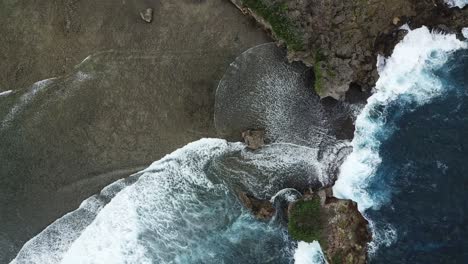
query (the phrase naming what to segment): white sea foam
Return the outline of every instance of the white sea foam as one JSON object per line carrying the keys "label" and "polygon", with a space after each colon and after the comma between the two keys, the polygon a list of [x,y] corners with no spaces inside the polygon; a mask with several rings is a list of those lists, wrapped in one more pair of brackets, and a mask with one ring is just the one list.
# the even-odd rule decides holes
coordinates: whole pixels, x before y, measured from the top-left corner
{"label": "white sea foam", "polygon": [[83,202],[79,209],[69,213],[57,220],[35,237],[25,244],[11,264],[28,263],[34,264],[45,263],[59,263],[63,254],[67,251],[69,247],[73,242],[92,220],[93,218],[102,208],[104,204],[94,196],[92,196]]}
{"label": "white sea foam", "polygon": [[[254,153],[247,152],[245,155],[247,159],[251,159],[253,164],[255,164],[259,168],[263,167],[270,168],[275,168],[279,171],[287,166],[292,167],[298,164],[302,164],[307,167],[310,173],[316,176],[319,181],[324,185],[328,184],[330,180],[327,174],[325,165],[329,165],[329,163],[333,161],[328,161],[323,159],[319,160],[318,155],[319,148],[312,148],[289,143],[282,143],[278,144],[273,144]],[[271,188],[274,186],[264,186],[264,188]],[[325,158],[329,158],[328,154]]]}
{"label": "white sea foam", "polygon": [[[200,171],[209,159],[224,152],[228,148],[228,144],[223,140],[205,139],[190,144],[179,150],[154,163],[144,171],[137,183],[121,191],[100,213],[73,244],[63,257],[63,263],[152,263],[145,246],[139,239],[145,229],[150,229],[161,236],[159,243],[176,243],[175,239],[178,235],[178,230],[171,230],[171,224],[179,220],[180,216],[178,212],[189,209],[185,208],[193,199],[190,185],[201,186],[210,189],[216,188]],[[173,195],[174,191],[179,193],[176,200]]]}
{"label": "white sea foam", "polygon": [[0,130],[3,129],[9,125],[9,124],[24,107],[33,100],[35,96],[45,88],[52,82],[57,78],[51,78],[49,79],[42,80],[37,82],[32,85],[28,92],[27,92],[19,98],[19,102],[14,106],[2,121],[0,125]]}
{"label": "white sea foam", "polygon": [[[35,264],[44,263],[59,263],[65,253],[71,245],[79,236],[88,225],[93,221],[96,216],[105,205],[111,199],[124,188],[130,184],[122,180],[118,180],[103,189],[99,195],[94,195],[82,202],[77,210],[71,212],[56,220],[44,230],[25,244],[11,264],[28,263]],[[135,177],[137,175],[129,177]]]}
{"label": "white sea foam", "polygon": [[408,99],[417,104],[424,104],[444,91],[439,80],[432,76],[430,69],[441,66],[446,60],[449,53],[458,49],[466,48],[467,44],[457,39],[455,35],[447,35],[436,33],[432,33],[425,27],[411,31],[396,47],[391,57],[386,60],[379,72],[380,77],[376,85],[374,94],[368,99],[368,103],[356,120],[356,132],[352,143],[353,151],[346,159],[340,169],[339,178],[334,187],[334,194],[340,197],[356,200],[361,211],[376,205],[364,189],[366,182],[372,175],[381,161],[378,151],[381,142],[376,138],[378,133],[387,128],[385,113],[378,112],[377,107],[384,106],[398,99],[403,95]]}
{"label": "white sea foam", "polygon": [[312,242],[314,243],[309,243],[301,241],[300,241],[296,250],[294,254],[294,256],[295,264],[318,264],[325,263],[320,245],[317,241]]}
{"label": "white sea foam", "polygon": [[[392,124],[386,120],[386,108],[389,104],[397,102],[402,109],[427,103],[433,98],[443,93],[444,89],[440,81],[432,74],[431,70],[442,66],[446,61],[450,53],[458,49],[467,48],[467,43],[457,39],[455,35],[447,35],[430,31],[425,27],[414,30],[410,30],[406,37],[396,46],[391,57],[386,59],[380,58],[378,68],[380,77],[376,84],[374,94],[368,99],[368,103],[357,118],[355,136],[352,142],[353,151],[345,160],[341,167],[338,179],[333,189],[335,196],[355,200],[358,204],[359,210],[362,212],[371,207],[377,208],[380,204],[380,200],[376,197],[367,192],[366,188],[370,178],[374,176],[375,171],[381,162],[379,151],[382,140],[389,136],[393,129]],[[390,234],[388,238],[375,238],[386,242],[393,237],[392,232],[382,232],[386,234]],[[376,235],[382,234],[377,231]]]}
{"label": "white sea foam", "polygon": [[445,0],[446,4],[450,7],[457,7],[461,8],[465,7],[468,3],[468,0]]}
{"label": "white sea foam", "polygon": [[371,231],[372,237],[372,241],[368,244],[369,248],[368,250],[370,255],[374,254],[381,246],[385,246],[387,247],[394,243],[397,239],[398,236],[395,227],[390,224],[386,223],[379,223],[379,226],[376,226],[376,222],[372,221],[369,221],[369,226]]}
{"label": "white sea foam", "polygon": [[462,34],[467,40],[468,38],[468,27],[466,27],[462,29]]}
{"label": "white sea foam", "polygon": [[[297,151],[302,149],[306,154],[310,149],[290,144],[275,144],[254,152],[245,150],[243,144],[237,143],[233,144],[219,139],[204,139],[192,143],[166,156],[138,174],[139,179],[128,185],[123,179],[103,189],[100,194],[105,198],[93,197],[82,203],[79,209],[59,219],[40,234],[25,245],[13,263],[142,263],[188,263],[192,262],[209,263],[228,257],[226,252],[232,249],[234,255],[239,251],[238,247],[249,247],[251,252],[244,257],[261,259],[268,258],[274,260],[292,256],[292,249],[288,247],[283,232],[279,226],[257,221],[233,199],[231,187],[237,186],[236,176],[229,174],[229,169],[236,157],[245,162],[240,164],[263,172],[262,168],[270,168],[277,173],[291,172],[290,168],[296,163],[308,169],[314,167],[315,162],[310,163],[308,159],[293,160],[293,153],[300,155]],[[262,177],[258,181],[267,180],[259,188],[266,189],[278,185]],[[264,250],[276,244],[274,255]],[[244,179],[243,183],[248,186],[258,184]],[[294,193],[283,198],[294,199]],[[224,164],[220,171],[216,170],[220,164]],[[256,241],[250,246],[246,245],[249,241]],[[280,193],[286,194],[287,189]]]}
{"label": "white sea foam", "polygon": [[[17,257],[12,263],[16,264],[24,263],[153,263],[153,259],[147,256],[152,248],[162,254],[177,254],[173,249],[191,247],[190,242],[180,238],[179,233],[184,230],[174,229],[174,223],[182,221],[188,230],[196,229],[194,225],[201,224],[189,219],[184,219],[180,212],[184,212],[193,217],[189,212],[198,213],[206,206],[194,192],[193,188],[225,193],[223,185],[215,185],[204,176],[203,169],[207,162],[212,158],[223,153],[227,150],[237,150],[241,148],[241,144],[230,144],[223,140],[217,139],[204,139],[191,143],[156,162],[140,173],[137,181],[128,187],[121,180],[103,189],[101,194],[113,199],[106,205],[93,197],[83,202],[79,209],[58,220],[37,237],[26,243]],[[90,220],[82,220],[71,215],[79,211],[91,211]],[[148,230],[159,235],[157,241],[147,237],[147,241],[140,238],[146,234]],[[209,230],[209,226],[205,227],[197,227]],[[211,207],[206,210],[216,210]]]}
{"label": "white sea foam", "polygon": [[297,189],[291,188],[285,188],[276,193],[275,195],[271,197],[270,202],[273,203],[274,203],[277,198],[280,197],[284,198],[288,203],[291,203],[296,201],[303,195],[296,190]]}
{"label": "white sea foam", "polygon": [[7,96],[11,94],[12,94],[13,91],[12,90],[8,90],[6,91],[0,92],[0,97]]}

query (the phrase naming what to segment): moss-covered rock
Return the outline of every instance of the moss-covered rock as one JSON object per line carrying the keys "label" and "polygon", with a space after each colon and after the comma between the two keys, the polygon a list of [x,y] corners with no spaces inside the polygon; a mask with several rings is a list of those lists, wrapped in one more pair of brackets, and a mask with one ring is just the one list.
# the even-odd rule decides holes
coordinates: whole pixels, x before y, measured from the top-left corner
{"label": "moss-covered rock", "polygon": [[356,203],[350,200],[337,199],[333,197],[331,188],[326,188],[313,193],[305,193],[302,198],[288,205],[286,204],[276,208],[267,200],[258,199],[247,193],[240,191],[237,193],[240,201],[245,207],[249,209],[256,218],[263,221],[268,221],[278,212],[285,212],[286,216],[280,213],[280,217],[284,217],[288,224],[288,231],[291,238],[297,241],[302,241],[309,242],[318,241],[320,244],[328,263],[333,264],[345,263],[348,264],[364,264],[367,260],[367,246],[371,239],[371,237],[368,227],[368,223],[358,210]]}
{"label": "moss-covered rock", "polygon": [[337,263],[362,264],[367,262],[367,245],[371,238],[368,228],[368,223],[358,210],[356,203],[350,200],[346,200],[338,199],[332,196],[331,187],[312,194],[307,194],[300,200],[290,205],[288,212],[288,230],[291,237],[296,240],[308,242],[317,241],[319,242],[329,264]]}
{"label": "moss-covered rock", "polygon": [[271,31],[275,38],[283,42],[287,46],[288,50],[295,51],[299,51],[304,50],[304,42],[302,35],[297,26],[288,16],[288,6],[282,1],[254,0],[235,0],[233,1],[238,7],[243,8],[244,12],[249,13],[258,19],[262,19],[263,25]]}
{"label": "moss-covered rock", "polygon": [[306,199],[302,199],[293,204],[292,205],[289,210],[288,230],[291,237],[296,240],[308,242],[318,241],[322,241],[323,231],[324,219],[320,203],[320,198],[317,196],[311,196]]}

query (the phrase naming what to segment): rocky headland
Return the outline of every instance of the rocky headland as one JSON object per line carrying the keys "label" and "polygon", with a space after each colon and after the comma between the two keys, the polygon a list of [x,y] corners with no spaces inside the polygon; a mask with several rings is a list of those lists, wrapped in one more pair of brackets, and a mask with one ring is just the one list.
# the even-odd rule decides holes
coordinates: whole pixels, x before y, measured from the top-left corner
{"label": "rocky headland", "polygon": [[[368,244],[372,238],[368,221],[359,212],[356,202],[346,199],[339,199],[333,196],[332,186],[334,181],[328,185],[317,188],[310,186],[302,190],[288,189],[290,194],[292,190],[295,195],[289,194],[289,198],[278,198],[279,193],[269,199],[260,199],[248,192],[240,190],[236,192],[239,200],[258,220],[267,221],[274,219],[286,225],[291,238],[297,241],[304,241],[310,243],[318,240],[327,262],[332,264],[337,263],[362,264],[367,263],[368,255]],[[263,128],[253,130],[246,130],[242,134],[247,149],[255,152],[265,145]],[[333,179],[334,175],[327,175]]]}
{"label": "rocky headland", "polygon": [[[278,217],[282,217],[283,222],[287,224],[288,232],[292,239],[299,241],[311,242],[315,241],[319,242],[327,262],[333,264],[343,263],[356,264],[362,264],[367,263],[368,255],[367,257],[368,244],[371,240],[371,234],[369,230],[368,222],[359,212],[356,203],[350,200],[334,198],[331,188],[323,188],[318,190],[305,192],[300,199],[284,204],[274,206],[269,200],[262,200],[244,192],[238,192],[239,199],[244,206],[249,209],[256,218],[262,221],[267,221],[276,215]],[[280,210],[283,214],[275,214]]]}
{"label": "rocky headland", "polygon": [[231,0],[242,12],[251,16],[266,29],[279,44],[288,47],[288,57],[290,61],[301,61],[313,69],[315,74],[314,83],[315,90],[322,98],[330,96],[336,99],[344,99],[346,93],[350,87],[357,87],[363,90],[368,90],[373,87],[378,77],[376,66],[377,55],[387,56],[392,53],[393,48],[404,35],[404,31],[399,28],[406,23],[412,28],[424,25],[430,28],[460,34],[461,29],[468,24],[468,8],[461,9],[448,7],[443,0],[363,0],[344,1],[338,0],[327,1],[319,0]]}
{"label": "rocky headland", "polygon": [[[433,30],[455,33],[461,38],[461,29],[468,24],[468,10],[448,7],[443,1],[400,1],[380,0],[356,1],[283,0],[231,0],[242,12],[254,18],[276,40],[278,45],[286,47],[289,62],[300,61],[313,70],[313,74],[309,89],[313,87],[320,98],[330,97],[340,100],[348,99],[350,87],[369,92],[378,79],[377,66],[377,56],[390,56],[394,47],[406,34],[406,30],[401,27],[406,24],[411,28],[426,26]],[[361,215],[355,201],[333,198],[331,187],[335,178],[334,174],[327,171],[326,175],[332,179],[329,184],[318,189],[303,191],[301,198],[287,204],[286,208],[280,208],[266,200],[261,200],[243,192],[239,199],[258,219],[267,220],[274,216],[283,218],[288,227],[289,234],[294,240],[308,242],[319,241],[327,263],[367,263],[368,243],[372,240],[368,221]],[[250,149],[256,149],[261,145],[254,143],[249,130],[244,136],[246,143]],[[329,131],[338,130],[346,127],[343,122]],[[334,164],[339,167],[340,161],[335,160]],[[323,148],[323,144],[319,144],[319,148]],[[293,143],[298,140],[288,140]],[[268,88],[273,93],[274,89]]]}

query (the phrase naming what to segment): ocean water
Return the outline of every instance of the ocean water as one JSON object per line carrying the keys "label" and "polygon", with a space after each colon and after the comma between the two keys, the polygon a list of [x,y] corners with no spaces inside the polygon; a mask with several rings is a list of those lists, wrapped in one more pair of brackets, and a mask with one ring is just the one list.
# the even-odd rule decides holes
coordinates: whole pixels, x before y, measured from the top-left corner
{"label": "ocean water", "polygon": [[468,234],[466,213],[468,209],[466,204],[468,177],[468,138],[468,56],[467,43],[457,40],[454,36],[431,32],[425,27],[411,31],[398,45],[389,59],[380,58],[379,71],[380,77],[374,93],[357,119],[355,137],[353,141],[353,153],[348,156],[341,168],[339,177],[334,189],[336,196],[357,200],[359,208],[370,221],[374,237],[371,247],[371,263],[466,263],[468,259],[466,238]]}

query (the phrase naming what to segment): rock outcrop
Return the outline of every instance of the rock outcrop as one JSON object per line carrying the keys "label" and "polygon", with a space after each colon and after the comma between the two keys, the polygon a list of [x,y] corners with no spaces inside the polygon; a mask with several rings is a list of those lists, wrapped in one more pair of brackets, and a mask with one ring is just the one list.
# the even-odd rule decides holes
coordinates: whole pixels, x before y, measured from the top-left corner
{"label": "rock outcrop", "polygon": [[363,264],[367,262],[367,254],[368,244],[371,240],[371,235],[368,226],[368,222],[361,214],[358,210],[356,202],[349,200],[333,198],[332,188],[325,188],[315,192],[307,192],[297,201],[280,205],[278,204],[272,205],[271,201],[258,199],[248,193],[237,191],[240,202],[258,219],[264,221],[270,220],[275,214],[286,221],[288,225],[288,232],[292,239],[299,241],[311,242],[315,241],[319,242],[328,263],[332,264],[336,263],[359,264]]}
{"label": "rock outcrop", "polygon": [[144,12],[140,12],[140,15],[141,19],[148,23],[151,23],[153,19],[153,9],[151,8],[147,8]]}
{"label": "rock outcrop", "polygon": [[242,132],[242,136],[244,140],[245,143],[249,149],[255,150],[260,148],[265,145],[265,131],[263,130],[257,129],[259,130],[249,130]]}
{"label": "rock outcrop", "polygon": [[328,263],[337,263],[360,264],[366,263],[367,259],[367,245],[371,240],[371,235],[368,228],[368,222],[359,212],[356,203],[350,200],[346,200],[338,199],[332,196],[331,187],[312,194],[306,194],[303,198],[289,205],[289,220],[288,227],[290,235],[295,239],[310,242],[315,240],[319,241]]}
{"label": "rock outcrop", "polygon": [[238,196],[241,202],[247,209],[251,210],[252,213],[257,219],[266,221],[267,220],[271,219],[274,215],[276,211],[270,201],[266,200],[262,200],[258,199],[251,195],[245,192],[238,192]]}
{"label": "rock outcrop", "polygon": [[407,22],[411,27],[419,27],[423,25],[440,30],[458,32],[468,24],[468,9],[450,8],[441,0],[368,0],[364,1],[356,0],[351,1],[333,0],[328,1],[318,0],[231,0],[237,7],[257,20],[279,43],[288,47],[288,56],[291,61],[303,61],[308,67],[313,67],[315,74],[315,91],[322,97],[330,96],[336,99],[343,99],[350,85],[358,85],[363,90],[368,90],[373,87],[378,77],[376,69],[377,54],[389,55],[403,33],[399,28]]}

